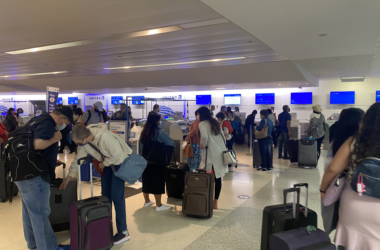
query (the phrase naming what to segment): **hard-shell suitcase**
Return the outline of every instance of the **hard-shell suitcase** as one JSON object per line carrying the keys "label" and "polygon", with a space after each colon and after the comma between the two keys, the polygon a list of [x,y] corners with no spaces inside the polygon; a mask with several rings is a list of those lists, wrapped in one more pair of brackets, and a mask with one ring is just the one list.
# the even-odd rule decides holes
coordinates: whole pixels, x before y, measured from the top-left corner
{"label": "hard-shell suitcase", "polygon": [[55,232],[70,230],[70,203],[74,202],[78,200],[77,193],[77,180],[71,181],[67,186],[65,190],[59,191],[60,186],[65,179],[65,173],[66,163],[57,163],[57,166],[63,165],[63,179],[59,178],[55,179],[50,188],[50,204],[51,212],[49,216],[49,220],[51,224],[54,231]]}
{"label": "hard-shell suitcase", "polygon": [[290,160],[291,163],[297,163],[298,161],[298,148],[299,140],[289,140],[287,145],[286,145]]}
{"label": "hard-shell suitcase", "polygon": [[[208,173],[204,170],[199,169],[198,172],[187,172],[185,176],[185,187],[182,205],[182,211],[184,215],[204,218],[211,218],[213,215],[213,206],[214,184],[214,175]],[[206,167],[207,165],[207,147],[206,149]]]}
{"label": "hard-shell suitcase", "polygon": [[6,173],[5,162],[5,160],[3,160],[3,151],[4,145],[0,143],[0,200],[3,204],[4,203],[9,199],[12,197],[17,196],[18,192],[18,188],[16,184],[11,182]]}
{"label": "hard-shell suitcase", "polygon": [[298,163],[299,167],[308,168],[314,168],[316,167],[318,162],[317,155],[317,142],[312,138],[303,138],[299,141],[298,152]]}
{"label": "hard-shell suitcase", "polygon": [[314,227],[304,227],[297,229],[278,233],[270,235],[270,250],[336,250],[336,246],[332,244],[328,234],[321,230]]}
{"label": "hard-shell suitcase", "polygon": [[[306,227],[310,225],[317,227],[317,215],[315,211],[308,209],[308,183],[301,183],[299,184],[295,184],[293,189],[288,189],[284,190],[284,204],[269,206],[264,208],[263,217],[262,227],[261,244],[261,250],[269,250],[269,238],[271,234],[294,229],[301,227]],[[299,204],[299,197],[300,191],[299,187],[303,186],[307,187],[305,207]],[[287,202],[287,194],[297,192],[297,202],[295,199],[292,204]],[[300,217],[299,218],[298,223],[296,220],[296,216]],[[299,213],[295,213],[296,210]]]}
{"label": "hard-shell suitcase", "polygon": [[167,166],[166,173],[166,190],[168,197],[174,197],[172,198],[182,199],[183,197],[184,190],[185,184],[185,174],[190,171],[189,170],[189,165],[185,163],[181,163],[177,164],[176,162],[173,164],[169,164],[171,165]]}
{"label": "hard-shell suitcase", "polygon": [[[84,249],[89,250],[110,249],[113,245],[113,236],[112,213],[112,206],[107,197],[103,196],[93,197],[92,171],[90,171],[91,193],[91,198],[82,200],[82,192],[80,170],[79,173],[79,200],[70,204],[70,236],[71,240],[70,245],[70,250],[80,250]],[[78,159],[78,165],[80,169],[81,160],[87,160],[88,157]]]}
{"label": "hard-shell suitcase", "polygon": [[252,152],[253,150],[253,167],[256,168],[260,166],[261,166],[262,163],[261,158],[260,150],[258,141],[256,139],[253,143]]}

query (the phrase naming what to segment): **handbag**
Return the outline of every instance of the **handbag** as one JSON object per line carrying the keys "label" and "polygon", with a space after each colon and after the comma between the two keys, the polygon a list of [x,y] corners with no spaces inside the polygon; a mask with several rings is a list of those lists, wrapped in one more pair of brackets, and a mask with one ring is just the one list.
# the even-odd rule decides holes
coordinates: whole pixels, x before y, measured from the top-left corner
{"label": "handbag", "polygon": [[323,200],[323,205],[325,206],[329,206],[333,204],[338,201],[345,186],[346,177],[346,173],[344,172],[343,172],[334,179],[335,180],[331,182],[326,192],[325,198]]}
{"label": "handbag", "polygon": [[237,158],[235,152],[233,150],[229,150],[227,151],[223,151],[223,160],[225,165],[236,164],[237,162]]}
{"label": "handbag", "polygon": [[365,195],[380,199],[380,158],[368,157],[358,164],[355,169],[353,175],[351,182],[351,188],[361,196],[365,193]]}
{"label": "handbag", "polygon": [[[94,157],[93,163],[94,167],[101,177],[104,173],[104,169],[101,169],[99,166],[100,162],[95,158]],[[88,143],[93,149],[101,155],[103,162],[105,157],[104,156],[101,152],[96,146],[91,143]]]}
{"label": "handbag", "polygon": [[111,165],[112,170],[116,177],[117,177],[130,184],[134,184],[142,175],[147,166],[147,161],[141,156],[134,153],[131,153],[123,162],[120,166],[120,168],[116,171],[113,165]]}
{"label": "handbag", "polygon": [[268,137],[268,129],[269,129],[267,125],[267,119],[265,119],[265,124],[264,128],[260,131],[256,130],[255,133],[255,137],[258,139],[263,139],[267,137]]}
{"label": "handbag", "polygon": [[188,159],[192,158],[194,156],[194,152],[193,148],[191,144],[187,144],[187,145],[184,150],[184,153],[187,158]]}

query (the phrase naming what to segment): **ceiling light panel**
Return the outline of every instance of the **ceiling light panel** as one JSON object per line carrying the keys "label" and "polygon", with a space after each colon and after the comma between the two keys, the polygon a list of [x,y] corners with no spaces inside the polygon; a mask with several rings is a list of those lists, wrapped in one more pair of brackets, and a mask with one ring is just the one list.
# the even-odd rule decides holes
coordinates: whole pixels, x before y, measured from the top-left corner
{"label": "ceiling light panel", "polygon": [[218,18],[220,19],[215,19],[203,21],[190,23],[186,24],[179,25],[181,28],[186,29],[199,27],[213,25],[217,24],[221,24],[231,22],[227,19],[225,18]]}
{"label": "ceiling light panel", "polygon": [[59,44],[45,46],[20,50],[5,52],[5,53],[14,55],[19,54],[30,53],[34,53],[42,51],[58,49],[72,47],[85,45],[103,42],[122,39],[130,38],[147,36],[165,33],[177,31],[182,30],[182,28],[178,26],[171,26],[169,27],[165,27],[156,29],[140,31],[136,32],[120,34],[113,35],[108,37],[94,39],[90,39],[86,40]]}
{"label": "ceiling light panel", "polygon": [[196,61],[183,62],[175,63],[160,64],[152,65],[130,66],[119,67],[109,68],[104,68],[107,70],[123,69],[128,68],[128,69],[133,68],[140,68],[149,67],[168,66],[182,65],[189,64],[203,63],[210,62],[217,62],[214,60],[222,61],[237,60],[241,59],[245,59],[245,57],[236,57],[234,58],[215,59],[210,60]]}

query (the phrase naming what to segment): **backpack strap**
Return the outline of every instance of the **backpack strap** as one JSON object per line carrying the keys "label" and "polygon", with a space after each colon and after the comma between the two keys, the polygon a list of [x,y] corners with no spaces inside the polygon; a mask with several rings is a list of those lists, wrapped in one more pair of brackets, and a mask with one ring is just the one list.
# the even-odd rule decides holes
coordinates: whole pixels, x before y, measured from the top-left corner
{"label": "backpack strap", "polygon": [[87,110],[88,114],[89,114],[88,117],[87,121],[85,123],[86,127],[88,123],[91,118],[92,115],[90,110]]}

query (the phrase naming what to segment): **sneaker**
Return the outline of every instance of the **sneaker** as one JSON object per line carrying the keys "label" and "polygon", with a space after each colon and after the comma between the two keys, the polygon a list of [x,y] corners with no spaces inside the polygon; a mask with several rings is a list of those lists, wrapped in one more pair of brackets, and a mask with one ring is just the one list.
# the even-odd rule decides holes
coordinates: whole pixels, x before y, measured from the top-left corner
{"label": "sneaker", "polygon": [[270,168],[266,169],[266,171],[270,173],[271,171],[272,173],[272,169],[268,169]]}
{"label": "sneaker", "polygon": [[70,245],[58,245],[57,249],[55,250],[70,250]]}
{"label": "sneaker", "polygon": [[153,201],[149,201],[149,202],[144,204],[144,207],[148,207],[155,204],[157,202]]}
{"label": "sneaker", "polygon": [[257,167],[257,169],[258,171],[262,171],[262,167]]}
{"label": "sneaker", "polygon": [[266,168],[262,168],[262,170],[260,171],[266,172],[268,170]]}
{"label": "sneaker", "polygon": [[283,156],[279,156],[278,159],[283,159]]}
{"label": "sneaker", "polygon": [[283,157],[284,160],[288,160],[291,159],[287,156]]}
{"label": "sneaker", "polygon": [[156,211],[163,211],[168,210],[172,207],[165,205],[161,204],[163,205],[160,207],[156,207]]}
{"label": "sneaker", "polygon": [[234,172],[233,167],[229,167],[229,172]]}
{"label": "sneaker", "polygon": [[126,232],[118,233],[113,237],[114,246],[115,245],[117,245],[129,240],[130,240],[130,236],[128,231],[124,231]]}

